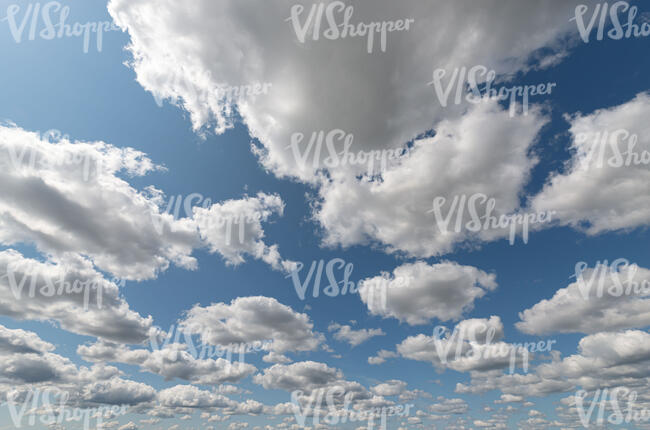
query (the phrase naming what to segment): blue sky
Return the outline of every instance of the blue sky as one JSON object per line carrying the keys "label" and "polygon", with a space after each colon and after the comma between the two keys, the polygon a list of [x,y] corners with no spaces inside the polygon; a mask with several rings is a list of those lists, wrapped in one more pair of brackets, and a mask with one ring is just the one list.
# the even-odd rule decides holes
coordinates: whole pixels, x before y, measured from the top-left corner
{"label": "blue sky", "polygon": [[[218,393],[221,383],[204,383],[217,373],[174,372],[124,359],[123,348],[152,351],[147,338],[141,343],[115,342],[51,317],[1,310],[0,324],[18,337],[29,331],[55,348],[30,354],[58,355],[75,367],[113,366],[127,393],[94,374],[87,381],[67,380],[67,370],[54,369],[55,378],[33,381],[8,366],[0,366],[0,391],[4,401],[11,390],[52,387],[81,393],[69,407],[88,407],[107,403],[92,397],[94,383],[131,406],[128,414],[110,419],[115,429],[238,428],[236,423],[249,423],[249,428],[293,428],[295,415],[271,413],[273,406],[290,402],[293,389],[330,388],[341,380],[358,382],[364,390],[356,404],[362,409],[374,404],[415,404],[409,418],[390,419],[387,428],[582,428],[578,415],[566,402],[580,389],[627,387],[639,394],[638,408],[650,405],[647,343],[650,308],[648,296],[614,298],[602,305],[597,297],[575,303],[573,316],[561,303],[538,304],[573,283],[576,264],[623,258],[639,266],[638,277],[650,283],[648,165],[607,167],[585,178],[567,173],[576,162],[573,131],[627,130],[639,136],[638,149],[650,149],[648,79],[648,37],[581,41],[573,17],[575,5],[546,3],[526,14],[509,2],[499,14],[486,8],[484,22],[476,18],[483,5],[424,5],[414,1],[397,10],[388,3],[354,2],[355,18],[366,21],[414,16],[417,22],[411,32],[390,33],[386,53],[367,53],[356,38],[299,42],[286,18],[291,5],[283,2],[270,6],[199,1],[187,15],[180,5],[119,1],[97,2],[67,1],[70,22],[117,22],[124,30],[105,33],[101,53],[93,46],[84,54],[81,38],[14,40],[7,20],[0,21],[0,44],[5,66],[0,68],[2,145],[26,145],[27,133],[55,129],[79,142],[103,142],[117,148],[133,148],[164,168],[136,176],[127,168],[111,173],[111,188],[121,179],[137,193],[151,186],[164,192],[161,213],[170,197],[198,193],[219,207],[203,216],[218,217],[226,202],[259,203],[261,193],[281,199],[282,211],[275,210],[259,224],[264,236],[246,236],[247,244],[278,245],[280,263],[302,262],[301,280],[313,261],[339,259],[354,265],[350,280],[356,283],[403,266],[413,286],[388,295],[389,312],[373,311],[359,294],[299,298],[288,272],[246,249],[234,251],[205,232],[179,255],[197,259],[193,270],[159,254],[167,262],[149,270],[150,258],[131,271],[130,241],[147,250],[181,238],[133,236],[110,230],[136,210],[113,205],[102,211],[92,194],[103,189],[111,206],[111,190],[99,188],[65,197],[96,213],[97,234],[126,245],[98,251],[71,224],[56,225],[57,215],[39,223],[39,213],[8,189],[1,196],[0,245],[29,259],[61,265],[74,254],[105,278],[127,278],[118,292],[129,309],[165,331],[200,308],[207,328],[212,304],[231,305],[236,299],[261,296],[276,312],[282,303],[291,310],[261,325],[280,339],[296,339],[292,329],[305,331],[302,313],[318,346],[300,345],[277,350],[287,362],[264,361],[260,352],[245,355],[255,370],[225,383],[239,388],[229,408],[166,405],[163,390],[193,386],[205,393]],[[554,339],[553,354],[533,359],[527,372],[486,383],[488,389],[463,392],[456,384],[478,388],[480,379],[509,369],[435,367],[430,352],[396,348],[409,337],[430,336],[438,324],[452,329],[461,320],[499,318],[505,343]],[[510,201],[507,211],[556,210],[559,215],[551,225],[532,231],[527,244],[518,236],[513,246],[505,236],[460,235],[446,246],[434,235],[435,219],[421,209],[446,190],[451,194],[494,191],[498,201]],[[400,160],[383,173],[383,185],[374,190],[352,167],[329,171],[329,177],[298,169],[287,146],[292,131],[347,129],[364,149],[400,147],[416,135],[431,132],[410,156],[426,160],[413,165]],[[429,85],[431,69],[481,65],[497,71],[499,86],[557,83],[550,96],[531,97],[532,113],[508,118],[506,102],[441,107]],[[214,106],[189,104],[185,84],[175,88],[180,102],[172,104],[170,88],[163,84],[180,71],[200,89],[205,83],[189,71],[207,70],[218,83],[272,82],[270,96],[240,103],[225,132],[216,131]],[[462,304],[446,303],[439,274],[445,262],[491,274],[499,284]],[[25,224],[36,230],[55,232],[70,243],[54,247],[8,221],[34,210]],[[354,345],[327,329],[333,323],[350,326],[351,331],[381,329],[384,333]],[[104,363],[78,347],[102,344],[122,353]],[[455,157],[440,164],[446,153],[427,152],[432,146],[450,145],[437,129],[456,135]],[[319,382],[315,363],[341,371],[343,376]],[[271,367],[290,376],[304,372],[306,384],[274,380]],[[65,205],[36,192],[25,199],[40,199],[54,215]],[[379,365],[368,362],[379,350],[402,351]],[[5,402],[0,411],[0,429],[15,428]],[[247,325],[246,312],[233,305],[232,326]],[[251,399],[264,405],[264,413],[249,413],[240,405]],[[0,2],[0,19],[14,3],[24,10],[30,2]],[[478,278],[468,283],[458,279],[457,291],[475,291]],[[437,26],[436,15],[448,16],[450,37]],[[640,1],[638,23],[647,22],[650,10]],[[569,179],[554,187],[546,186],[552,176],[565,174]],[[8,349],[7,364],[30,359]],[[399,388],[393,395],[381,395],[382,382]],[[239,335],[240,341],[256,341],[254,328]],[[251,143],[270,154],[271,163],[251,150]],[[476,163],[476,176],[454,167]],[[6,172],[21,180],[39,172],[16,172]],[[468,38],[473,25],[485,43]],[[209,423],[202,413],[228,418]],[[262,129],[270,117],[276,126],[270,133]],[[625,424],[626,428],[647,428],[648,422]],[[630,339],[625,349],[615,342],[624,335]],[[63,428],[82,428],[81,423],[66,423]],[[166,99],[160,107],[151,91]],[[192,129],[192,118],[199,118],[200,129]],[[420,316],[423,322],[415,325],[408,317]],[[417,273],[416,261],[430,270]],[[567,370],[574,358],[580,369]],[[531,309],[524,325],[520,313]],[[53,176],[40,176],[49,186]],[[180,217],[200,221],[181,211]],[[522,158],[507,159],[519,150]]]}

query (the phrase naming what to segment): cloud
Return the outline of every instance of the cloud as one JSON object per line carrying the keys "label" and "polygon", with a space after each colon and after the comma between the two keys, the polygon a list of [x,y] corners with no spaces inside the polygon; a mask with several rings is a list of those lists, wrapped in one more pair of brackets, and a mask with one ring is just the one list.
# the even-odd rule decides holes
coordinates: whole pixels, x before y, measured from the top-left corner
{"label": "cloud", "polygon": [[529,354],[517,346],[500,341],[503,336],[503,325],[499,317],[493,316],[488,319],[470,319],[461,321],[451,332],[441,327],[436,327],[432,336],[421,334],[409,337],[396,346],[397,351],[402,357],[414,360],[430,362],[439,370],[452,369],[460,372],[473,371],[485,371],[523,364],[527,366]]}
{"label": "cloud", "polygon": [[146,384],[117,378],[114,378],[107,381],[94,382],[84,387],[84,397],[87,401],[101,404],[124,405],[131,405],[150,401],[154,399],[156,395],[156,390]]}
{"label": "cloud", "polygon": [[191,255],[194,249],[206,246],[213,252],[217,252],[230,264],[242,264],[245,254],[265,261],[276,269],[290,270],[294,263],[280,258],[277,245],[268,246],[263,241],[264,233],[262,225],[273,213],[282,214],[283,203],[279,196],[265,194],[217,203],[208,208],[194,207],[192,216],[175,219],[175,214],[165,212],[164,193],[150,185],[138,191],[120,176],[141,176],[163,168],[156,165],[143,153],[132,148],[119,148],[103,142],[72,142],[66,136],[53,143],[48,136],[24,130],[14,125],[0,126],[0,179],[5,185],[0,192],[0,244],[32,243],[51,260],[88,258],[97,268],[120,278],[139,281],[156,277],[173,263],[182,268],[193,270],[197,267],[196,259]]}
{"label": "cloud", "polygon": [[393,396],[401,394],[407,387],[407,383],[403,381],[397,380],[390,380],[376,385],[372,388],[372,392],[380,396]]}
{"label": "cloud", "polygon": [[223,358],[209,359],[197,359],[187,352],[184,347],[177,344],[172,344],[162,349],[153,351],[141,365],[143,369],[161,375],[167,380],[171,380],[175,378],[183,379],[198,384],[221,384],[225,382],[236,382],[253,373],[257,370],[255,366],[247,363],[236,361],[230,361]]}
{"label": "cloud", "polygon": [[281,353],[288,351],[314,351],[323,341],[323,335],[312,332],[313,324],[307,315],[295,312],[289,307],[278,302],[275,298],[257,296],[255,297],[240,297],[233,300],[230,304],[216,303],[206,307],[195,306],[187,312],[185,319],[181,321],[181,325],[185,327],[192,333],[199,334],[204,343],[215,345],[225,345],[258,341],[273,341],[268,347],[274,352]]}
{"label": "cloud", "polygon": [[57,261],[41,262],[27,258],[13,249],[0,251],[0,314],[23,320],[46,320],[58,322],[63,329],[80,334],[93,336],[112,341],[130,343],[139,343],[147,338],[153,322],[151,316],[144,318],[130,308],[128,304],[120,295],[117,283],[104,279],[88,260],[74,255],[68,255]]}
{"label": "cloud", "polygon": [[553,354],[552,362],[539,364],[532,373],[524,374],[503,374],[498,370],[486,372],[471,372],[471,380],[469,384],[457,383],[456,393],[481,393],[492,390],[499,390],[503,393],[518,396],[547,396],[553,393],[565,392],[581,388],[590,391],[602,388],[612,388],[622,386],[637,386],[650,376],[650,352],[649,345],[650,333],[638,330],[628,330],[621,332],[604,332],[586,336],[579,341],[578,353],[560,359],[559,353]]}
{"label": "cloud", "polygon": [[437,399],[439,403],[436,403],[429,406],[429,410],[435,413],[444,414],[464,414],[469,410],[469,406],[465,400],[459,398],[447,399],[441,396],[440,395]]}
{"label": "cloud", "polygon": [[30,391],[35,389],[52,390],[66,396],[66,403],[77,406],[86,407],[98,404],[120,405],[125,404],[132,405],[149,402],[154,399],[156,392],[153,388],[145,384],[120,378],[121,373],[117,368],[100,364],[90,367],[78,367],[67,358],[52,352],[55,346],[42,340],[36,333],[18,329],[9,329],[0,325],[0,380],[11,383],[11,388],[3,392],[1,396],[14,401],[24,400]]}
{"label": "cloud", "polygon": [[430,265],[422,261],[414,263],[406,263],[394,269],[392,274],[363,279],[359,284],[359,294],[361,299],[368,307],[371,314],[394,318],[412,325],[425,324],[435,318],[443,321],[459,319],[464,313],[472,309],[474,301],[484,295],[487,291],[494,290],[497,285],[494,274],[490,274],[471,266],[464,266],[451,262],[444,262]]}
{"label": "cloud", "polygon": [[255,366],[244,362],[234,360],[237,356],[233,354],[232,360],[219,357],[215,359],[201,357],[189,352],[187,344],[179,343],[172,343],[166,344],[159,348],[145,349],[138,349],[132,350],[120,345],[99,342],[91,345],[83,345],[78,347],[77,351],[86,361],[105,362],[116,362],[137,365],[143,370],[162,376],[165,380],[182,379],[198,384],[211,385],[217,385],[226,382],[236,382],[252,374],[257,370]]}
{"label": "cloud", "polygon": [[550,299],[541,301],[530,308],[519,313],[520,321],[515,324],[518,329],[529,334],[566,333],[578,332],[591,334],[606,331],[630,328],[642,328],[650,325],[650,270],[625,262],[627,264],[609,266],[601,264],[583,270],[575,281],[564,288],[559,289]]}
{"label": "cloud", "polygon": [[341,325],[337,323],[331,323],[328,327],[328,331],[335,331],[333,336],[336,340],[348,342],[352,347],[357,346],[373,337],[386,335],[381,329],[364,329],[354,330],[350,325]]}
{"label": "cloud", "polygon": [[650,220],[650,197],[647,192],[647,185],[650,180],[650,128],[647,119],[650,114],[650,93],[639,93],[632,100],[617,106],[597,110],[588,115],[576,114],[567,118],[570,123],[572,157],[568,161],[563,173],[557,173],[551,176],[540,193],[532,199],[531,206],[536,210],[555,210],[560,223],[585,231],[589,236],[609,231],[627,230],[648,224]]}
{"label": "cloud", "polygon": [[210,251],[219,253],[228,264],[237,265],[245,261],[243,255],[248,254],[267,263],[277,270],[290,270],[293,266],[293,262],[281,259],[277,245],[268,246],[262,240],[264,233],[261,223],[266,222],[271,215],[275,213],[282,215],[284,207],[282,200],[278,195],[270,195],[262,193],[258,193],[257,197],[247,197],[237,200],[227,200],[223,202],[214,204],[210,208],[193,207],[193,218],[198,226],[201,237],[209,247]]}
{"label": "cloud", "polygon": [[37,353],[51,352],[55,346],[48,342],[43,341],[36,333],[18,329],[12,330],[0,325],[0,354],[17,353]]}
{"label": "cloud", "polygon": [[191,385],[177,385],[170,388],[161,390],[158,394],[158,399],[161,405],[170,408],[200,408],[223,407],[231,405],[235,402],[219,394],[213,393],[209,391],[203,390]]}
{"label": "cloud", "polygon": [[[430,85],[432,70],[482,64],[500,74],[508,74],[528,67],[529,57],[538,49],[552,44],[573,27],[565,17],[572,15],[573,7],[560,1],[526,7],[515,1],[503,3],[491,2],[478,9],[471,1],[423,3],[412,0],[398,6],[389,1],[358,2],[353,5],[353,22],[365,22],[413,18],[415,22],[408,31],[390,34],[386,51],[367,54],[364,41],[356,38],[299,42],[289,18],[292,5],[276,1],[253,7],[233,0],[218,6],[206,0],[195,3],[195,13],[189,14],[172,2],[158,3],[112,0],[107,8],[117,24],[131,36],[132,65],[141,86],[160,98],[169,98],[189,112],[194,130],[208,125],[220,134],[232,125],[237,113],[262,145],[262,162],[279,176],[290,175],[309,181],[315,178],[311,164],[301,167],[288,147],[292,133],[340,129],[355,134],[355,149],[398,147],[427,129],[443,115],[460,114],[465,106],[441,106]],[[264,82],[273,83],[267,95],[229,99],[216,91],[219,86],[236,86]],[[308,4],[301,17],[305,19],[310,10]],[[359,66],[350,71],[351,62]]]}
{"label": "cloud", "polygon": [[286,391],[303,390],[309,392],[317,388],[321,388],[342,379],[343,375],[340,370],[330,367],[324,363],[309,361],[305,361],[286,365],[282,364],[276,364],[266,369],[262,373],[255,375],[254,382],[262,386],[266,389],[282,389]]}
{"label": "cloud", "polygon": [[[455,200],[483,195],[486,200],[475,202],[476,216],[483,217],[489,212],[487,200],[493,199],[495,206],[491,216],[509,215],[520,211],[519,198],[537,161],[528,155],[538,133],[547,120],[536,111],[512,118],[493,101],[469,108],[468,114],[460,118],[446,119],[435,125],[436,135],[431,138],[423,138],[415,141],[409,155],[384,172],[380,181],[336,179],[323,184],[319,191],[320,202],[314,213],[314,218],[325,230],[324,244],[331,246],[340,245],[344,247],[360,244],[377,243],[388,252],[404,251],[408,256],[427,257],[440,255],[450,252],[465,242],[474,244],[506,237],[509,233],[503,228],[474,232],[464,227],[472,220],[470,210],[453,204]],[[444,199],[439,216],[433,209],[434,199]],[[445,229],[442,219],[447,216],[453,221]],[[462,221],[456,231],[456,217]]]}
{"label": "cloud", "polygon": [[[99,268],[121,278],[139,280],[152,278],[172,262],[184,268],[196,268],[196,261],[190,254],[197,243],[195,229],[183,220],[174,221],[172,215],[159,213],[153,202],[118,176],[121,172],[129,176],[140,176],[159,168],[141,152],[128,148],[123,149],[101,142],[72,142],[65,137],[57,143],[52,143],[36,133],[26,131],[15,126],[0,126],[0,179],[4,185],[0,191],[0,243],[10,245],[22,242],[34,243],[41,252],[57,257],[70,253],[87,257]],[[156,232],[152,218],[164,224],[163,235]]]}
{"label": "cloud", "polygon": [[387,358],[394,358],[400,356],[396,353],[391,351],[385,350],[382,350],[378,351],[377,355],[372,357],[368,357],[368,363],[373,365],[377,365],[382,364],[386,361]]}

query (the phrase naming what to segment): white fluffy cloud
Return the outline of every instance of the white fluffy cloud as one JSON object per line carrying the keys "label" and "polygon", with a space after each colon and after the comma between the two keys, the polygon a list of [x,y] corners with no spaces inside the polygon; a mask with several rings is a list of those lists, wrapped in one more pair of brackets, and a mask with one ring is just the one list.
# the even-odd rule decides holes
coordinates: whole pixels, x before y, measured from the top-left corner
{"label": "white fluffy cloud", "polygon": [[154,278],[172,263],[187,269],[196,269],[196,260],[191,254],[195,248],[208,246],[211,252],[219,252],[228,263],[237,264],[244,262],[243,255],[247,254],[266,262],[276,269],[292,267],[292,263],[281,259],[276,245],[267,245],[263,242],[264,232],[261,224],[274,213],[282,214],[283,203],[279,196],[265,194],[217,203],[208,208],[195,207],[193,217],[174,218],[174,214],[165,212],[164,193],[151,185],[139,192],[120,176],[142,176],[161,167],[156,165],[143,153],[132,148],[119,148],[103,142],[74,142],[65,137],[53,142],[50,136],[24,130],[14,125],[0,126],[0,179],[4,185],[0,191],[0,244],[32,243],[43,253],[53,259],[88,258],[97,268],[124,279],[139,280]]}
{"label": "white fluffy cloud", "polygon": [[162,406],[173,408],[198,408],[221,407],[225,407],[234,403],[233,401],[221,395],[209,391],[203,390],[191,385],[178,385],[162,390],[158,394],[158,400]]}
{"label": "white fluffy cloud", "polygon": [[282,389],[286,391],[301,390],[309,392],[317,388],[321,388],[342,379],[343,375],[340,370],[330,367],[324,363],[309,361],[287,364],[276,364],[266,369],[261,374],[255,375],[254,382],[261,385],[266,389]]}
{"label": "white fluffy cloud", "polygon": [[566,333],[577,332],[590,334],[605,331],[633,328],[642,328],[650,325],[650,270],[631,264],[624,264],[616,267],[600,264],[595,267],[583,270],[576,280],[565,288],[561,288],[548,300],[543,300],[519,314],[521,321],[516,323],[516,327],[523,332],[531,334]]}
{"label": "white fluffy cloud", "polygon": [[117,342],[136,343],[144,341],[152,328],[152,317],[145,318],[129,308],[128,303],[121,297],[118,285],[105,279],[96,271],[88,260],[74,255],[68,255],[55,262],[41,262],[22,256],[18,251],[10,250],[0,251],[0,314],[23,320],[47,320],[59,323],[65,330]]}
{"label": "white fluffy cloud", "polygon": [[[515,1],[491,2],[478,9],[471,1],[422,3],[411,0],[398,6],[389,1],[355,2],[352,22],[414,18],[415,22],[408,31],[390,33],[386,51],[367,54],[363,38],[299,42],[290,21],[291,5],[278,1],[252,6],[233,1],[217,5],[207,0],[196,3],[191,15],[172,1],[160,3],[112,0],[107,7],[114,19],[131,36],[132,66],[142,87],[156,95],[178,101],[190,113],[194,128],[211,123],[219,133],[232,122],[228,104],[216,91],[216,87],[268,82],[273,84],[267,95],[236,100],[236,107],[254,136],[258,138],[267,152],[263,161],[280,175],[289,174],[312,180],[313,169],[299,169],[288,145],[292,133],[339,129],[353,133],[359,148],[399,147],[418,134],[427,130],[443,112],[462,112],[462,106],[443,108],[429,85],[433,69],[482,64],[503,74],[525,68],[529,55],[537,49],[550,44],[572,26],[565,17],[571,15],[573,6],[559,2],[525,6]],[[309,2],[301,17],[301,24],[309,12]],[[358,66],[350,69],[351,62]]]}
{"label": "white fluffy cloud", "polygon": [[328,331],[335,331],[333,336],[336,340],[348,342],[353,347],[362,343],[373,337],[385,335],[382,329],[361,329],[355,330],[349,325],[342,325],[337,323],[333,323],[328,326]]}
{"label": "white fluffy cloud", "polygon": [[394,396],[402,393],[407,387],[407,383],[403,381],[397,380],[390,380],[377,385],[372,387],[372,391],[376,394],[382,396]]}
{"label": "white fluffy cloud", "polygon": [[543,189],[532,201],[532,207],[536,210],[556,210],[560,223],[584,230],[589,236],[608,231],[629,229],[646,225],[650,222],[650,195],[647,191],[647,186],[650,181],[650,125],[647,120],[650,115],[650,93],[640,93],[633,99],[618,106],[598,110],[588,115],[577,114],[569,118],[572,141],[571,147],[574,152],[563,173],[553,175]]}
{"label": "white fluffy cloud", "polygon": [[[425,257],[444,254],[466,241],[492,240],[505,237],[507,231],[500,229],[473,232],[465,227],[472,219],[469,208],[454,205],[454,201],[481,194],[495,202],[492,216],[509,215],[519,210],[519,197],[536,161],[527,154],[546,119],[534,110],[529,115],[512,118],[494,102],[473,106],[466,115],[457,119],[444,120],[435,125],[436,136],[415,141],[409,156],[387,170],[380,181],[355,181],[335,179],[322,185],[319,195],[322,200],[313,217],[326,229],[325,244],[348,246],[361,243],[377,242],[388,251],[404,251],[412,256]],[[483,200],[475,205],[478,216],[484,217],[489,204]],[[434,199],[445,199],[438,215],[432,211]],[[442,224],[442,217],[450,216],[452,222],[446,229]],[[455,230],[456,216],[463,221]]]}
{"label": "white fluffy cloud", "polygon": [[66,393],[68,403],[82,406],[94,404],[124,404],[133,405],[151,401],[156,393],[153,388],[145,384],[120,378],[121,373],[117,368],[100,364],[90,367],[78,367],[67,358],[53,352],[55,346],[43,340],[35,333],[18,329],[10,329],[0,325],[0,380],[10,383],[11,390],[0,389],[0,398],[20,401],[33,389],[53,389],[62,394]]}
{"label": "white fluffy cloud", "polygon": [[494,290],[497,285],[494,274],[490,274],[471,266],[464,266],[451,262],[444,262],[430,265],[422,261],[414,263],[406,263],[394,269],[392,275],[379,276],[362,280],[359,284],[359,295],[371,313],[385,317],[393,317],[412,325],[424,324],[435,318],[443,321],[459,319],[464,313],[472,308],[475,300],[485,295],[487,291]]}
{"label": "white fluffy cloud", "polygon": [[505,394],[517,396],[545,396],[549,394],[575,390],[579,387],[589,391],[607,387],[647,385],[647,380],[650,376],[650,352],[649,346],[650,333],[638,330],[629,330],[621,332],[605,332],[589,335],[580,340],[577,353],[561,359],[558,353],[553,355],[552,362],[540,364],[532,372],[525,374],[504,374],[498,370],[486,372],[471,372],[471,384],[458,383],[456,387],[457,393],[480,393],[496,389]]}
{"label": "white fluffy cloud", "polygon": [[94,382],[84,387],[84,397],[87,401],[100,404],[129,405],[136,404],[153,400],[156,395],[156,390],[146,384],[117,378],[114,378],[109,380]]}
{"label": "white fluffy cloud", "polygon": [[181,379],[197,384],[216,385],[226,382],[237,382],[253,373],[257,370],[255,366],[238,359],[237,353],[225,358],[219,357],[215,358],[199,356],[190,352],[187,344],[179,343],[170,343],[157,348],[132,350],[121,345],[99,342],[91,345],[83,345],[78,347],[77,351],[85,360],[93,362],[113,362],[130,364],[139,366],[141,370],[160,375],[166,380]]}
{"label": "white fluffy cloud", "polygon": [[[10,245],[21,242],[32,242],[41,252],[55,256],[63,256],[68,253],[86,256],[99,268],[122,278],[140,280],[154,277],[158,271],[166,269],[171,262],[186,268],[196,267],[196,261],[190,254],[197,241],[194,227],[183,220],[174,220],[170,214],[160,214],[153,203],[117,175],[121,173],[132,176],[145,174],[158,168],[143,153],[130,148],[123,149],[101,142],[71,142],[66,137],[57,143],[51,143],[46,137],[12,126],[0,126],[0,179],[4,185],[0,191],[0,243]],[[157,219],[166,225],[161,235],[156,230],[151,219]]]}
{"label": "white fluffy cloud", "polygon": [[503,325],[499,317],[493,316],[488,319],[471,319],[462,321],[456,325],[453,331],[443,330],[441,326],[439,332],[434,332],[432,336],[421,334],[409,337],[397,345],[397,351],[402,357],[414,360],[430,362],[441,371],[447,368],[461,372],[474,371],[485,371],[519,365],[526,363],[532,355],[514,345],[503,342]]}
{"label": "white fluffy cloud", "polygon": [[[477,9],[471,1],[423,3],[411,0],[398,6],[389,1],[354,2],[353,21],[416,19],[410,30],[390,34],[386,52],[367,54],[361,38],[299,42],[288,18],[292,6],[278,1],[252,7],[234,0],[218,6],[207,0],[196,2],[191,15],[171,1],[154,3],[111,0],[108,8],[116,23],[130,34],[134,68],[139,84],[158,97],[172,99],[190,113],[194,129],[212,125],[219,134],[232,125],[236,110],[260,145],[252,145],[262,164],[280,177],[291,176],[320,187],[314,217],[324,229],[326,244],[346,246],[377,241],[388,251],[402,250],[419,258],[443,254],[467,239],[493,239],[503,234],[439,234],[434,228],[431,215],[426,213],[435,197],[480,192],[497,199],[497,212],[506,213],[518,209],[519,198],[535,160],[526,155],[545,120],[534,108],[527,116],[512,117],[493,102],[442,106],[430,84],[434,69],[444,68],[449,78],[455,68],[483,65],[507,81],[513,72],[529,69],[530,64],[554,64],[549,59],[563,58],[552,51],[546,59],[538,55],[540,47],[557,48],[558,37],[576,31],[566,17],[572,15],[574,7],[558,1],[530,6],[514,1],[488,3]],[[311,132],[341,130],[353,137],[349,152],[402,148],[412,139],[434,128],[436,137],[416,141],[409,157],[388,163],[392,166],[376,182],[357,179],[368,167],[341,163],[336,167],[325,165],[326,145],[308,152]],[[259,83],[273,84],[267,94],[228,101],[219,95],[218,87]],[[295,147],[290,144],[295,133],[303,133],[304,139]],[[324,167],[329,173],[329,180],[316,172]],[[335,142],[337,153],[343,151],[343,140]],[[309,157],[303,164],[293,150]],[[311,4],[306,5],[301,20],[307,17]],[[321,158],[312,164],[312,156],[317,150]]]}
{"label": "white fluffy cloud", "polygon": [[216,303],[206,307],[196,306],[189,310],[181,324],[193,333],[199,334],[204,343],[215,345],[225,345],[258,341],[273,341],[268,347],[275,352],[282,353],[288,351],[311,351],[316,349],[323,340],[322,334],[314,333],[312,323],[307,315],[295,312],[289,307],[280,303],[274,298],[259,296],[255,297],[241,297],[233,300],[230,304]]}
{"label": "white fluffy cloud", "polygon": [[279,196],[260,193],[255,197],[247,197],[237,200],[229,200],[215,204],[208,208],[194,207],[193,212],[193,218],[196,222],[201,236],[212,252],[218,252],[230,264],[236,265],[245,262],[243,255],[248,254],[267,263],[277,270],[282,269],[287,271],[293,267],[293,262],[281,259],[277,245],[268,246],[263,242],[264,232],[261,223],[275,213],[282,215],[284,204]]}

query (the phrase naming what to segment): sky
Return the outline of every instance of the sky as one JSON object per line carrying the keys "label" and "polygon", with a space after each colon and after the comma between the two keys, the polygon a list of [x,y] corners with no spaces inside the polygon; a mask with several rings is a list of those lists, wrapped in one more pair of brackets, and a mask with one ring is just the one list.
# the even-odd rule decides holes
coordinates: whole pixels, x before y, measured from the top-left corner
{"label": "sky", "polygon": [[0,0],[0,275],[0,428],[153,430],[226,429],[489,429],[650,428],[650,233],[650,58],[650,6],[644,2],[546,1],[415,1],[362,0],[314,2],[231,0],[196,0],[190,4],[168,0],[50,1]]}

